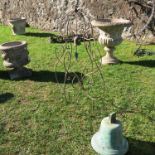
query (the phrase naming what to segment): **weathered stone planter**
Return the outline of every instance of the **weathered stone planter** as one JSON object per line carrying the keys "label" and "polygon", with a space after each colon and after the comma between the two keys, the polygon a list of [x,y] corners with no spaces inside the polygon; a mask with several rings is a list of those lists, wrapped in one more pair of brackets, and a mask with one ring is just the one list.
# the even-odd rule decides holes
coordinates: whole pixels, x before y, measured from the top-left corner
{"label": "weathered stone planter", "polygon": [[123,40],[121,34],[122,36],[123,29],[128,26],[132,24],[131,23],[129,20],[121,19],[102,19],[100,20],[96,20],[92,21],[92,24],[93,26],[98,28],[99,30],[100,35],[98,40],[100,44],[104,45],[105,46],[104,49],[106,52],[106,56],[105,56],[101,59],[101,63],[104,65],[105,64],[115,64],[119,63],[119,60],[115,57],[114,57],[113,53],[115,45],[119,44]]}
{"label": "weathered stone planter", "polygon": [[30,59],[29,61],[27,46],[27,43],[24,41],[17,41],[15,42],[8,42],[1,45],[0,46],[0,50],[2,51],[3,65],[8,68],[13,68],[13,70],[11,70],[9,74],[10,74],[10,79],[18,79],[31,76],[31,74],[32,74],[30,70],[24,67],[22,67],[29,63]]}
{"label": "weathered stone planter", "polygon": [[25,18],[14,18],[16,19],[11,19],[8,21],[10,26],[12,27],[13,36],[14,35],[20,35],[25,34],[26,20]]}

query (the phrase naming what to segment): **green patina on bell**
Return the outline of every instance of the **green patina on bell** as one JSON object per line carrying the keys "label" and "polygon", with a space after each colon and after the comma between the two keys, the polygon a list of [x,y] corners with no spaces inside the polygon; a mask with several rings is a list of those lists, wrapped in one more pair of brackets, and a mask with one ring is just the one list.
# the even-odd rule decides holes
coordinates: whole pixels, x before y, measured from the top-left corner
{"label": "green patina on bell", "polygon": [[118,120],[116,120],[116,113],[111,113],[110,115],[102,120],[100,128],[98,132],[92,137],[91,144],[94,150],[101,155],[124,155],[128,150],[128,143],[126,139],[122,136],[122,126],[120,121]]}

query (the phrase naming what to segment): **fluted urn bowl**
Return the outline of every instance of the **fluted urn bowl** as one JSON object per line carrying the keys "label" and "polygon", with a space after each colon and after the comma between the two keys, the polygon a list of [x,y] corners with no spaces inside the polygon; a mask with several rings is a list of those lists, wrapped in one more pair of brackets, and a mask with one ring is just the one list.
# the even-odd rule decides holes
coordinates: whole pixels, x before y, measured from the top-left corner
{"label": "fluted urn bowl", "polygon": [[9,20],[8,19],[9,24],[12,28],[13,35],[21,35],[27,33],[25,31],[26,23],[26,19],[24,18],[13,18]]}
{"label": "fluted urn bowl", "polygon": [[16,41],[14,42],[10,42],[4,43],[0,45],[0,49],[2,52],[3,65],[8,68],[12,68],[13,70],[10,71],[10,78],[13,79],[17,79],[29,76],[31,75],[31,71],[23,66],[27,65],[30,61],[28,54],[30,54],[29,53],[27,49],[27,43],[24,41]]}
{"label": "fluted urn bowl", "polygon": [[121,19],[101,19],[95,20],[91,22],[92,26],[98,28],[100,35],[98,40],[100,44],[102,44],[104,47],[105,52],[106,50],[106,56],[105,56],[101,59],[101,63],[104,64],[114,64],[119,63],[119,61],[113,54],[114,48],[116,45],[121,43],[123,39],[122,38],[122,33],[125,27],[132,25],[130,24],[132,23],[128,20],[123,19],[119,18]]}

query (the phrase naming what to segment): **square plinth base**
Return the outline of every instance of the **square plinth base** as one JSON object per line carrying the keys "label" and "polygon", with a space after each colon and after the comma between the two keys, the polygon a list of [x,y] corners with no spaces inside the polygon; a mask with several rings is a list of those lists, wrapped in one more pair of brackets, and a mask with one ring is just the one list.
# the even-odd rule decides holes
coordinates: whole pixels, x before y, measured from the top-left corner
{"label": "square plinth base", "polygon": [[114,57],[110,57],[104,56],[106,57],[103,57],[100,61],[102,65],[112,64],[116,64],[120,63],[120,59],[119,61],[118,59]]}

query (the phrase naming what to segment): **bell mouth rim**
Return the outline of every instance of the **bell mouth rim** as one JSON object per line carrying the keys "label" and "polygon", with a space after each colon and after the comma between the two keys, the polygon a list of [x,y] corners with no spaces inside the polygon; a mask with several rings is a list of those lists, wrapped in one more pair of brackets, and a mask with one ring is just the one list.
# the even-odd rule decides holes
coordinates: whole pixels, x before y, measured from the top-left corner
{"label": "bell mouth rim", "polygon": [[6,42],[0,45],[0,50],[8,50],[9,49],[21,47],[27,45],[27,42],[25,41],[14,41],[10,42]]}
{"label": "bell mouth rim", "polygon": [[123,140],[121,146],[122,144],[122,149],[117,150],[111,149],[104,149],[104,148],[101,143],[98,142],[98,138],[100,138],[100,136],[99,132],[98,132],[94,134],[91,140],[91,145],[96,152],[100,154],[112,155],[119,154],[123,152],[123,154],[127,153],[128,149],[129,149],[129,145],[127,139],[123,137]]}

